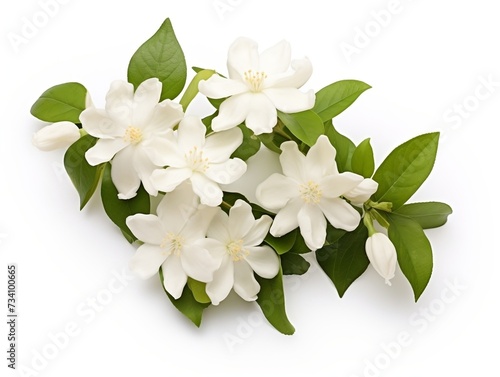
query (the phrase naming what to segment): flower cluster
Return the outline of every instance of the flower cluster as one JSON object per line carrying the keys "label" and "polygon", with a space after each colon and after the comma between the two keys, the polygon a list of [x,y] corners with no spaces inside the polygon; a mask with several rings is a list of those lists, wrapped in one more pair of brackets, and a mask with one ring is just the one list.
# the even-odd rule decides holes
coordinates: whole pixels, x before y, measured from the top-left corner
{"label": "flower cluster", "polygon": [[[103,108],[94,105],[83,84],[68,83],[49,88],[31,108],[33,116],[50,123],[35,134],[32,142],[42,150],[65,148],[65,167],[80,195],[80,204],[83,209],[101,181],[101,196],[105,212],[129,241],[139,243],[130,263],[131,269],[144,280],[160,273],[166,293],[174,305],[196,324],[200,324],[202,311],[209,305],[218,305],[232,290],[244,300],[257,302],[273,326],[289,335],[295,330],[286,317],[283,298],[276,302],[277,310],[263,304],[269,296],[283,291],[283,275],[307,273],[311,259],[302,255],[312,252],[341,295],[371,264],[389,286],[398,264],[412,286],[417,300],[429,280],[432,264],[431,246],[422,229],[443,225],[452,208],[443,203],[405,203],[430,174],[436,153],[438,133],[422,135],[397,147],[376,170],[369,138],[357,145],[335,129],[331,121],[370,86],[359,81],[346,80],[333,83],[317,92],[300,90],[312,75],[312,65],[308,58],[292,60],[289,42],[283,41],[260,53],[254,40],[239,38],[229,48],[226,77],[213,70],[198,69],[190,84],[184,89],[187,72],[181,49],[168,18],[155,35],[136,51],[130,62],[128,80],[111,83]],[[214,113],[203,116],[186,115],[186,111],[196,95],[203,95],[214,106]],[[257,157],[263,153],[271,153],[278,162],[271,171]],[[155,72],[143,61],[153,53],[160,67]],[[251,171],[269,171],[256,182]],[[233,189],[244,184],[247,197]],[[427,154],[411,152],[424,146]],[[174,100],[184,90],[181,100]]]}

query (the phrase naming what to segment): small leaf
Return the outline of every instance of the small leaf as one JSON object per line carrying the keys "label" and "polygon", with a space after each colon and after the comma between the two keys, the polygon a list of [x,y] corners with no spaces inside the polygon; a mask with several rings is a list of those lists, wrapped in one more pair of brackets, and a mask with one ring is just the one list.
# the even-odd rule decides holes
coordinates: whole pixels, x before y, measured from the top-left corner
{"label": "small leaf", "polygon": [[418,222],[423,229],[427,229],[439,227],[445,224],[449,215],[453,212],[451,207],[445,203],[437,202],[425,202],[421,203],[413,203],[404,205],[394,212],[402,216],[408,217]]}
{"label": "small leaf", "polygon": [[81,84],[74,82],[70,82],[54,86],[46,90],[34,104],[31,108],[31,114],[42,121],[50,122],[69,121],[75,123],[80,123],[79,117],[81,113],[86,107],[87,89]]}
{"label": "small leaf", "polygon": [[175,307],[183,314],[188,318],[198,327],[201,325],[202,317],[204,309],[211,305],[207,303],[206,304],[196,301],[192,292],[187,285],[185,286],[182,294],[180,298],[176,300],[166,291],[163,282],[163,272],[160,267],[159,274],[161,283],[164,290],[170,300]]}
{"label": "small leaf", "polygon": [[316,251],[316,257],[319,264],[323,270],[332,281],[336,288],[340,297],[342,297],[350,286],[358,277],[362,275],[369,265],[369,261],[366,255],[365,244],[368,237],[368,231],[361,221],[359,225],[353,232],[346,232],[341,236],[342,233],[334,230],[334,235],[326,238],[334,239],[340,236],[336,241]]}
{"label": "small leaf", "polygon": [[261,143],[258,137],[254,135],[255,134],[244,125],[243,124],[238,127],[242,130],[243,136],[243,141],[241,145],[235,150],[231,156],[231,158],[239,158],[246,161],[260,150]]}
{"label": "small leaf", "polygon": [[264,241],[274,249],[277,253],[281,255],[286,253],[291,250],[295,243],[297,236],[297,230],[295,230],[281,237],[275,237],[270,234],[267,235]]}
{"label": "small leaf", "polygon": [[206,283],[203,283],[198,281],[191,278],[188,278],[188,279],[187,283],[189,288],[193,294],[193,296],[197,302],[204,304],[208,304],[212,302],[206,292]]}
{"label": "small leaf", "polygon": [[393,212],[403,205],[414,194],[427,178],[432,170],[436,157],[439,137],[439,133],[429,133],[414,138],[397,147],[389,155],[383,162],[374,174],[373,179],[379,184],[377,192],[373,196],[373,200],[379,202],[393,202]]}
{"label": "small leaf", "polygon": [[302,275],[307,272],[311,264],[300,255],[293,253],[287,253],[281,256],[281,262],[284,275]]}
{"label": "small leaf", "polygon": [[136,88],[144,81],[150,78],[158,78],[162,83],[162,91],[160,100],[169,99],[173,99],[179,95],[184,87],[186,81],[187,69],[184,54],[175,35],[170,19],[166,19],[157,32],[138,49],[131,58],[128,69],[128,80]]}
{"label": "small leaf", "polygon": [[355,80],[342,80],[334,83],[320,90],[316,95],[316,102],[313,111],[319,115],[323,122],[330,120],[341,113],[346,109],[365,91],[372,87],[363,82]]}
{"label": "small leaf", "polygon": [[225,192],[223,194],[223,201],[221,205],[222,209],[228,212],[230,207],[234,206],[235,202],[239,199],[249,203],[252,208],[252,211],[255,218],[258,219],[263,215],[271,215],[270,212],[255,204],[248,201],[248,199],[243,195],[239,193]]}
{"label": "small leaf", "polygon": [[97,139],[89,135],[85,135],[78,140],[69,147],[64,156],[64,166],[73,184],[79,193],[80,201],[80,209],[83,209],[92,196],[96,189],[104,167],[104,163],[93,167],[88,163],[85,157],[85,152],[95,145],[97,141]]}
{"label": "small leaf", "polygon": [[281,143],[279,141],[278,136],[280,136],[273,133],[268,133],[270,134],[262,134],[258,135],[259,140],[263,143],[262,144],[272,151],[279,154],[282,152],[280,148]]}
{"label": "small leaf", "polygon": [[432,273],[433,265],[433,258],[431,245],[419,223],[409,218],[395,214],[389,213],[384,214],[390,224],[388,235],[395,247],[397,252],[399,266],[413,288],[416,302],[423,292],[429,281]]}
{"label": "small leaf", "polygon": [[341,134],[336,130],[331,121],[329,121],[324,124],[325,130],[325,135],[329,138],[330,142],[336,150],[336,157],[337,167],[340,172],[351,171],[351,160],[353,155],[356,148],[355,144],[351,140],[345,136]]}
{"label": "small leaf", "polygon": [[322,121],[317,114],[310,110],[289,114],[278,112],[278,117],[292,134],[307,145],[312,146],[315,144],[318,137],[323,134],[324,130],[323,122]]}
{"label": "small leaf", "polygon": [[375,167],[373,150],[370,143],[370,139],[366,139],[361,143],[358,146],[354,151],[352,157],[351,166],[352,164],[352,172],[359,174],[366,178],[369,178],[373,175]]}
{"label": "small leaf", "polygon": [[281,267],[278,275],[272,279],[265,279],[256,275],[256,278],[261,288],[257,298],[257,302],[267,319],[277,330],[286,335],[292,335],[295,331],[295,329],[288,319],[285,308],[285,300],[283,286],[283,277]]}
{"label": "small leaf", "polygon": [[106,213],[113,223],[118,226],[125,235],[127,239],[131,239],[136,240],[136,238],[127,226],[126,221],[127,217],[140,213],[145,214],[150,214],[150,197],[142,185],[139,188],[135,197],[127,200],[122,200],[118,198],[118,191],[112,181],[111,174],[111,164],[107,163],[103,175],[101,189],[101,194],[103,206]]}
{"label": "small leaf", "polygon": [[195,76],[192,80],[190,84],[189,84],[180,101],[180,102],[185,112],[189,105],[199,92],[198,87],[200,81],[209,79],[216,72],[213,70],[202,70],[197,72]]}

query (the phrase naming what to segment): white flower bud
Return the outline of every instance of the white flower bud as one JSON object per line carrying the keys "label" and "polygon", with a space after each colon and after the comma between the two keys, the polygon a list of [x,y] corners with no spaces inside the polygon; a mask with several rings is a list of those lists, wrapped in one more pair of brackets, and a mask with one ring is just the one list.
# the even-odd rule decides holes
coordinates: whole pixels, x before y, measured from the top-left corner
{"label": "white flower bud", "polygon": [[68,147],[80,138],[80,132],[78,127],[74,123],[67,121],[62,121],[44,127],[34,134],[32,141],[37,148],[44,151],[49,151],[61,148],[66,148]]}
{"label": "white flower bud", "polygon": [[344,197],[350,201],[354,205],[358,206],[362,206],[365,202],[369,200],[372,195],[377,191],[378,187],[378,183],[370,178],[366,178],[356,187],[348,192],[344,194]]}
{"label": "white flower bud", "polygon": [[379,275],[381,275],[385,280],[385,284],[391,285],[390,280],[394,277],[397,260],[397,254],[394,245],[386,235],[382,233],[375,233],[368,238],[365,245],[366,253],[370,262]]}

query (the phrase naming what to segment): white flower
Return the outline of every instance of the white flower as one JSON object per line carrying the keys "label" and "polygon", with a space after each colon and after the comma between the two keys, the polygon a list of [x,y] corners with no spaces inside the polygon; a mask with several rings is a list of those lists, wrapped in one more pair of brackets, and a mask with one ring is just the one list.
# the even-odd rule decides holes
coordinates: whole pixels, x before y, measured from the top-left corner
{"label": "white flower", "polygon": [[236,158],[230,159],[231,155],[243,141],[242,131],[238,128],[213,134],[205,138],[206,128],[198,117],[190,116],[183,118],[176,133],[172,131],[168,133],[165,138],[154,140],[155,152],[151,156],[155,163],[162,166],[167,165],[167,169],[158,169],[153,172],[151,180],[156,189],[165,192],[169,192],[173,190],[184,181],[190,180],[194,191],[201,199],[201,203],[211,206],[218,206],[222,201],[222,191],[219,184],[228,184],[234,182],[246,172],[246,164],[240,159]]}
{"label": "white flower", "polygon": [[275,173],[257,187],[256,197],[263,205],[273,211],[278,211],[270,231],[273,236],[280,237],[298,227],[308,247],[313,251],[323,247],[326,236],[326,219],[336,228],[352,231],[358,226],[360,219],[359,213],[341,197],[359,185],[363,180],[362,176],[349,172],[339,173],[335,160],[336,151],[326,136],[321,135],[305,157],[299,150],[295,142],[286,142],[281,145],[282,153],[279,158],[284,174]]}
{"label": "white flower", "polygon": [[220,262],[220,267],[214,274],[213,280],[206,285],[206,291],[211,300],[212,304],[217,305],[226,298],[233,287],[239,296],[248,301],[256,300],[260,287],[254,276],[254,271],[261,277],[269,279],[275,277],[279,271],[280,262],[276,253],[268,245],[260,246],[268,232],[272,220],[269,216],[265,215],[256,220],[253,216],[251,206],[242,200],[237,200],[235,204],[229,211],[229,217],[224,211],[219,210],[208,230],[206,244],[207,248]]}
{"label": "white flower", "polygon": [[259,54],[256,42],[246,38],[239,38],[230,46],[227,63],[229,76],[228,80],[216,74],[205,81],[201,81],[199,85],[200,92],[208,97],[217,99],[229,97],[221,104],[218,116],[213,119],[212,128],[215,131],[227,130],[244,122],[255,134],[270,133],[277,122],[277,110],[287,113],[299,112],[310,109],[314,106],[315,95],[312,90],[305,93],[298,90],[310,77],[312,73],[312,67],[310,61],[306,58],[291,61],[290,43],[283,41]]}
{"label": "white flower", "polygon": [[182,107],[169,100],[159,102],[162,85],[158,79],[152,78],[140,84],[135,92],[132,84],[122,81],[113,82],[106,97],[106,109],[91,107],[83,111],[80,117],[83,127],[90,135],[99,138],[95,146],[86,151],[86,158],[90,165],[95,165],[112,160],[111,178],[119,193],[118,198],[123,199],[129,199],[135,196],[142,180],[144,187],[149,194],[154,196],[158,193],[149,180],[152,171],[162,165],[156,165],[151,161],[150,154],[156,152],[151,144],[155,139],[165,137],[167,131],[177,125],[183,116]]}
{"label": "white flower", "polygon": [[162,267],[164,279],[163,283],[166,290],[176,299],[180,297],[187,280],[188,276],[201,282],[211,282],[215,269],[220,265],[204,247],[202,243],[205,238],[207,229],[218,209],[199,205],[198,199],[187,183],[163,198],[157,209],[157,215],[136,214],[127,218],[126,223],[134,235],[145,244],[140,246],[131,260],[130,265],[131,270],[144,279],[150,278],[158,272],[160,266]]}
{"label": "white flower", "polygon": [[378,187],[378,183],[372,179],[366,178],[357,186],[353,189],[343,195],[347,199],[354,205],[358,206],[362,206],[365,202],[369,200],[373,193],[377,191]]}
{"label": "white flower", "polygon": [[38,149],[45,151],[49,151],[68,147],[80,138],[80,130],[74,123],[67,121],[60,121],[44,127],[34,134],[32,142]]}
{"label": "white flower", "polygon": [[377,232],[370,236],[367,240],[365,245],[366,253],[371,264],[380,276],[384,278],[386,284],[391,285],[390,280],[394,277],[397,260],[397,253],[393,244],[385,234]]}

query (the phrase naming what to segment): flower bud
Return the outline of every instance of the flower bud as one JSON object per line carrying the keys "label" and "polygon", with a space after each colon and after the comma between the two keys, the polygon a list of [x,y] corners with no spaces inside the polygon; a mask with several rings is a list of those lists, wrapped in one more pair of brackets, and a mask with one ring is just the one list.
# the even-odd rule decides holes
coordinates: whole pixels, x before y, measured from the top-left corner
{"label": "flower bud", "polygon": [[386,235],[382,233],[375,233],[367,239],[365,246],[366,253],[370,262],[379,275],[381,275],[385,280],[385,284],[391,285],[390,280],[394,277],[397,260],[397,254],[394,245]]}
{"label": "flower bud", "polygon": [[369,200],[372,195],[377,191],[378,187],[378,183],[370,178],[366,178],[357,186],[355,188],[344,194],[344,197],[350,201],[354,205],[358,206],[362,206],[365,202]]}
{"label": "flower bud", "polygon": [[37,148],[44,151],[49,151],[61,148],[66,148],[68,147],[80,138],[80,132],[78,127],[74,123],[67,121],[62,121],[44,127],[34,134],[32,141]]}

